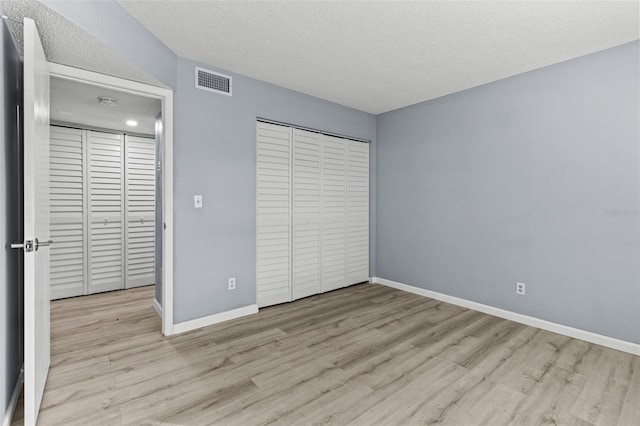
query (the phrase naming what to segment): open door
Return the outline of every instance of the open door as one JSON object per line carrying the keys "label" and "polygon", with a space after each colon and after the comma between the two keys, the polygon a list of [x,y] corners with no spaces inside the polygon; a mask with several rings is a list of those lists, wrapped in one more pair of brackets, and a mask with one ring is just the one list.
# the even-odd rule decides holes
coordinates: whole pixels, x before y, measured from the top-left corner
{"label": "open door", "polygon": [[50,81],[49,68],[34,20],[24,18],[24,25],[24,151],[24,304],[24,421],[27,426],[35,425],[42,399],[50,362],[50,302],[49,267],[50,223],[49,190],[49,118],[50,98],[49,87]]}

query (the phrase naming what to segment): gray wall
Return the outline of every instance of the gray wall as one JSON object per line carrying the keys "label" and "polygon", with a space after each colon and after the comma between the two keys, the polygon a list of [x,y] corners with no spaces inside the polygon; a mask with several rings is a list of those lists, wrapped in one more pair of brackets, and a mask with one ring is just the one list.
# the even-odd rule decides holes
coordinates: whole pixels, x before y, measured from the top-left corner
{"label": "gray wall", "polygon": [[[229,97],[200,90],[194,88],[194,67],[198,65],[211,68],[188,60],[178,59],[178,86],[175,99],[174,164],[174,218],[175,222],[174,275],[174,322],[181,322],[256,303],[256,241],[255,237],[256,167],[256,117],[262,117],[372,140],[372,174],[375,174],[375,116],[245,77],[233,74],[233,96]],[[196,193],[203,195],[203,209],[193,209],[193,197]],[[227,277],[237,277],[236,291],[227,290]],[[375,232],[372,232],[372,245],[375,241]],[[372,185],[372,196],[376,188]]]}
{"label": "gray wall", "polygon": [[[639,42],[632,43],[377,116],[378,159],[377,170],[377,276],[640,344],[640,173]],[[515,281],[527,283],[527,296],[516,296]]]}
{"label": "gray wall", "polygon": [[22,202],[19,177],[22,171],[18,168],[21,148],[17,109],[21,102],[22,74],[20,58],[12,37],[4,20],[0,20],[1,75],[0,88],[0,137],[2,141],[0,151],[0,420],[3,420],[22,365],[23,355],[22,290],[21,280],[22,268],[22,251],[12,250],[9,246],[12,241],[22,241]]}

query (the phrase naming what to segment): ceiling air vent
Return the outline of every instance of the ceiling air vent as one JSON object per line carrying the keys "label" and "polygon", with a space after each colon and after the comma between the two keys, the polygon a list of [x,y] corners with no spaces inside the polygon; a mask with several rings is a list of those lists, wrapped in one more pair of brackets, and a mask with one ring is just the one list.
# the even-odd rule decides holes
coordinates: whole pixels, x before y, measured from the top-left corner
{"label": "ceiling air vent", "polygon": [[196,88],[230,96],[232,95],[232,79],[230,76],[197,67],[195,69],[195,86]]}

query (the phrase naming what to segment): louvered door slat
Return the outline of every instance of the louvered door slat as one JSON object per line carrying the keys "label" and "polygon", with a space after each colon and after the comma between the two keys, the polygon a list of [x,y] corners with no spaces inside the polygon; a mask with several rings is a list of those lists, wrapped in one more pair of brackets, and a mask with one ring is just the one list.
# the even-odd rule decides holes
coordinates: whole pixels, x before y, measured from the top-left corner
{"label": "louvered door slat", "polygon": [[297,129],[293,129],[293,258],[292,296],[294,300],[322,292],[321,269],[321,223],[320,219],[321,199],[321,155],[322,135]]}
{"label": "louvered door slat", "polygon": [[126,262],[126,288],[155,284],[155,216],[156,184],[155,179],[156,159],[156,141],[152,138],[144,138],[127,135],[125,141],[126,162],[125,160],[127,225],[126,232],[127,251]]}
{"label": "louvered door slat", "polygon": [[292,157],[291,152],[292,141],[290,128],[263,123],[257,123],[257,197],[256,201],[257,227],[256,243],[257,271],[257,305],[261,307],[291,301],[290,287],[291,227],[291,193],[290,174]]}
{"label": "louvered door slat", "polygon": [[348,275],[347,280],[349,284],[353,284],[369,280],[369,144],[348,140],[347,145],[347,267]]}
{"label": "louvered door slat", "polygon": [[89,248],[88,271],[89,279],[88,292],[93,293],[120,289],[124,288],[125,277],[124,270],[124,252],[125,246],[123,221],[124,213],[124,162],[123,135],[88,131],[88,149],[89,213],[88,217],[89,227]]}
{"label": "louvered door slat", "polygon": [[346,264],[346,185],[347,181],[346,168],[346,156],[347,140],[324,135],[322,150],[322,292],[334,290],[347,285]]}
{"label": "louvered door slat", "polygon": [[84,165],[83,131],[55,126],[50,126],[50,211],[51,239],[55,242],[50,248],[50,274],[51,298],[56,299],[84,294],[86,278],[85,256],[84,185],[83,171]]}

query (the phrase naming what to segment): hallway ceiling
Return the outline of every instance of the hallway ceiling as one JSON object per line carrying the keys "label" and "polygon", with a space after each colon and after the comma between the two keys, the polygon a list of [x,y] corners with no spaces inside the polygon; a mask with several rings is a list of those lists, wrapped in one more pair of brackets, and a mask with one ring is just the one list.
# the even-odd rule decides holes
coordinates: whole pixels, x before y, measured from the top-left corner
{"label": "hallway ceiling", "polygon": [[639,39],[639,2],[598,1],[404,2],[269,1],[265,2],[159,1],[120,0],[123,7],[178,55],[361,110],[377,114],[448,94]]}
{"label": "hallway ceiling", "polygon": [[[115,130],[124,132],[151,135],[155,136],[155,119],[161,111],[161,104],[160,100],[85,84],[79,82],[57,78],[52,78],[50,87],[51,103],[51,121],[57,123],[74,124],[109,130]],[[108,106],[102,105],[97,101],[101,97],[117,99],[117,106]],[[134,128],[126,124],[126,120],[135,120],[138,124]]]}

